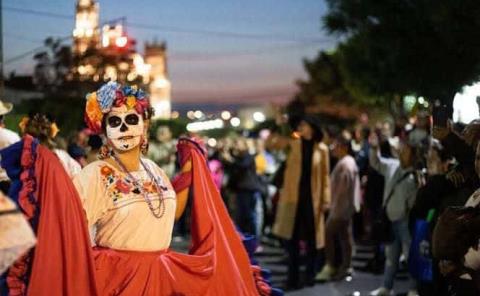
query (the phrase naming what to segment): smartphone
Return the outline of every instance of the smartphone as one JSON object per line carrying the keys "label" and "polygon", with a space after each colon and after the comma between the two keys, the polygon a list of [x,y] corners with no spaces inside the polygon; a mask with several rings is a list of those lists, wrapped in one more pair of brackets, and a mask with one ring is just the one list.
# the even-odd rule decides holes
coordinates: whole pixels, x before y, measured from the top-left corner
{"label": "smartphone", "polygon": [[435,106],[433,109],[433,125],[436,126],[443,127],[447,127],[447,123],[449,119],[449,118],[446,106],[445,105],[441,105],[439,106]]}

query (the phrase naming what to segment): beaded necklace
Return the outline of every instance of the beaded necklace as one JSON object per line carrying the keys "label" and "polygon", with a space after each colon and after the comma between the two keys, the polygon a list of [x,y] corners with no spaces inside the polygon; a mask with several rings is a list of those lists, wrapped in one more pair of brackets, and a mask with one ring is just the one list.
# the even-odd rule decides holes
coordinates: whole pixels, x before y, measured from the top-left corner
{"label": "beaded necklace", "polygon": [[126,174],[133,184],[135,186],[139,189],[153,216],[159,219],[163,217],[165,213],[166,208],[163,195],[163,191],[169,189],[165,187],[158,184],[157,178],[155,178],[153,174],[145,164],[140,158],[140,163],[147,173],[155,186],[157,190],[160,197],[159,199],[160,201],[159,206],[155,208],[152,203],[152,202],[148,196],[148,192],[145,192],[142,185],[126,168],[122,162],[112,153],[112,157],[122,170]]}

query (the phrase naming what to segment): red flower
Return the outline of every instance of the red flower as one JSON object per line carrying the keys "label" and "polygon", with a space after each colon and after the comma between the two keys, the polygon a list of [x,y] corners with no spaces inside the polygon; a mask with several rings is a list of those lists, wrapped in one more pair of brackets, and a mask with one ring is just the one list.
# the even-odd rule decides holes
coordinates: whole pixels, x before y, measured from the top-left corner
{"label": "red flower", "polygon": [[119,107],[125,104],[126,104],[127,98],[128,97],[124,96],[121,90],[117,90],[116,93],[116,98],[114,104],[115,107]]}
{"label": "red flower", "polygon": [[116,188],[117,188],[119,192],[126,194],[130,193],[130,189],[131,189],[129,185],[124,182],[122,181],[124,180],[118,180],[116,183]]}
{"label": "red flower", "polygon": [[148,100],[137,100],[136,102],[135,109],[138,114],[144,114],[149,105],[149,104]]}
{"label": "red flower", "polygon": [[86,123],[88,128],[95,134],[101,134],[102,132],[101,121],[95,120],[97,121],[92,121],[90,117],[85,113],[84,115],[84,119]]}

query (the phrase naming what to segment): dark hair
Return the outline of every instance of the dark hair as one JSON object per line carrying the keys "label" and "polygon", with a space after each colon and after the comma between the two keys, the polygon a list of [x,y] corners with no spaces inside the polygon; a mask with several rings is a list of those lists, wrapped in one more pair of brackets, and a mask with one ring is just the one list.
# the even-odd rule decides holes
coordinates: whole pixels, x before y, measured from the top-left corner
{"label": "dark hair", "polygon": [[369,137],[371,133],[371,129],[368,127],[364,127],[361,129],[361,133],[362,139],[363,139],[367,140]]}
{"label": "dark hair", "polygon": [[351,143],[352,145],[352,138],[349,132],[345,131],[338,133],[334,138],[336,143],[346,148],[347,150],[347,154],[352,155],[354,155],[354,153]]}
{"label": "dark hair", "polygon": [[38,139],[40,143],[50,148],[54,148],[55,144],[52,140],[53,139],[52,134],[52,125],[54,121],[51,116],[45,114],[37,113],[29,113],[29,119],[25,127],[24,133],[28,134]]}
{"label": "dark hair", "polygon": [[342,132],[335,137],[336,142],[346,147],[350,146],[351,142],[351,139],[346,133]]}
{"label": "dark hair", "polygon": [[403,145],[408,147],[409,148],[411,153],[410,155],[412,163],[411,163],[414,169],[422,169],[426,167],[426,159],[424,151],[420,145],[415,145],[406,138],[400,140]]}
{"label": "dark hair", "polygon": [[301,120],[309,124],[313,131],[313,140],[316,142],[318,142],[322,141],[323,137],[324,137],[322,129],[320,122],[316,116],[312,115],[304,115]]}
{"label": "dark hair", "polygon": [[91,135],[88,140],[88,144],[92,149],[97,150],[95,149],[100,149],[103,144],[102,138],[98,135]]}

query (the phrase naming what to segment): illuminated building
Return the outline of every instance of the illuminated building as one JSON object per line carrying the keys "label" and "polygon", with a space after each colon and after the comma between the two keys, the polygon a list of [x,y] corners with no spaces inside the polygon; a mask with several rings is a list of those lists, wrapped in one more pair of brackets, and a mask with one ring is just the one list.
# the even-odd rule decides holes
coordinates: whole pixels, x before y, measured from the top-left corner
{"label": "illuminated building", "polygon": [[155,118],[170,118],[171,112],[171,85],[167,75],[166,43],[145,43],[145,53],[144,57],[136,51],[136,40],[128,35],[125,29],[125,18],[113,21],[99,28],[99,7],[95,0],[77,0],[75,28],[73,32],[74,45],[73,54],[73,66],[69,75],[69,80],[82,82],[83,84],[90,83],[93,88],[106,81],[113,80],[123,83],[135,84],[149,91],[152,106],[156,109]]}
{"label": "illuminated building", "polygon": [[81,55],[85,53],[88,49],[94,49],[98,47],[99,37],[99,32],[98,28],[99,24],[99,5],[93,0],[79,0],[76,6],[75,23],[75,27],[73,31],[74,42],[73,47],[73,51],[74,55]]}
{"label": "illuminated building", "polygon": [[159,43],[154,42],[145,44],[145,60],[147,64],[151,65],[149,90],[151,102],[156,111],[155,117],[162,118],[170,118],[171,108],[171,85],[168,79],[167,74],[166,43]]}

